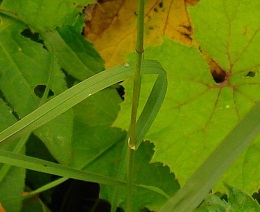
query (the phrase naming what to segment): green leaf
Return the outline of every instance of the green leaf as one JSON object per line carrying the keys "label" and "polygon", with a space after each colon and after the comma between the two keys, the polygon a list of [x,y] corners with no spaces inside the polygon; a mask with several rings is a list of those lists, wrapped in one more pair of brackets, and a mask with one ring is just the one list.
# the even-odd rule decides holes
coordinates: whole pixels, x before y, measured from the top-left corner
{"label": "green leaf", "polygon": [[122,101],[115,89],[109,88],[107,88],[90,97],[77,105],[73,108],[74,110],[75,119],[77,119],[89,126],[111,126],[114,121],[115,120],[120,109],[119,104]]}
{"label": "green leaf", "polygon": [[255,105],[255,106],[228,135],[224,140],[210,155],[204,162],[195,172],[189,179],[183,187],[159,210],[162,211],[192,211],[200,204],[207,194],[226,171],[238,157],[249,145],[252,141],[260,132],[260,124],[259,120],[257,116],[260,110],[260,103]]}
{"label": "green leaf", "polygon": [[[165,201],[179,189],[179,184],[176,179],[173,173],[170,173],[169,167],[165,166],[160,163],[151,163],[151,159],[154,153],[154,145],[148,142],[143,142],[135,153],[134,160],[134,171],[133,169],[134,177],[134,185],[136,185],[133,190],[133,211],[138,211],[144,207],[148,208],[153,211],[157,211]],[[127,190],[119,190],[117,195],[121,206],[126,207],[126,198]],[[108,200],[113,201],[113,189],[109,188],[102,190],[102,195],[110,195]]]}
{"label": "green leaf", "polygon": [[232,76],[237,75],[243,71],[243,75],[247,71],[258,69],[259,71],[259,58],[257,52],[259,51],[258,47],[260,43],[260,30],[259,25],[260,13],[259,15],[260,2],[256,0],[252,1],[236,0],[227,1],[223,0],[213,0],[211,1],[202,1],[195,7],[190,9],[191,16],[194,27],[194,37],[199,43],[203,50],[207,52],[211,57],[215,59],[218,63],[226,72],[230,72]]}
{"label": "green leaf", "polygon": [[[253,102],[259,101],[260,97],[259,88],[259,84],[260,80],[259,71],[260,64],[258,55],[260,42],[260,31],[259,22],[260,16],[259,12],[260,5],[260,1],[252,1],[248,2],[243,0],[221,1],[213,0],[215,1],[202,1],[195,7],[190,9],[191,16],[194,27],[194,37],[199,43],[202,49],[205,51],[226,71],[229,85],[228,86],[232,92],[230,96],[234,103],[237,118],[241,119]],[[253,148],[259,146],[260,142],[260,137],[258,137],[245,153],[241,157],[225,175],[223,179],[244,189],[249,192],[253,192],[260,185],[255,179],[259,178],[260,173],[255,171],[254,180],[251,173],[256,169],[254,160],[259,160],[259,149],[255,149],[253,159],[248,162],[248,157],[250,157]],[[256,153],[258,150],[258,157]]]}
{"label": "green leaf", "polygon": [[[88,127],[79,118],[75,123],[73,142],[74,157],[73,162],[74,166],[79,167],[84,167],[83,169],[103,176],[110,177],[121,180],[124,180],[126,175],[126,156],[125,152],[127,147],[125,139],[126,134],[115,128],[108,128],[103,126],[99,127]],[[151,209],[158,209],[167,198],[180,187],[175,179],[174,175],[169,173],[169,169],[158,163],[154,164],[148,164],[153,154],[153,145],[149,143],[145,143],[140,146],[136,153],[136,164],[134,172],[135,178],[135,182],[134,205],[135,211],[144,207],[147,207]],[[106,199],[117,206],[119,205],[125,209],[126,189],[102,186],[101,189],[101,197]]]}
{"label": "green leaf", "polygon": [[229,198],[229,204],[231,205],[232,209],[232,211],[253,211],[257,212],[260,211],[260,205],[251,197],[245,193],[235,188],[228,185],[226,185],[227,190],[228,188]]}
{"label": "green leaf", "polygon": [[[167,71],[169,83],[167,94],[162,107],[146,138],[155,143],[155,154],[152,161],[160,161],[170,166],[171,169],[178,177],[182,185],[209,154],[219,143],[235,126],[248,111],[260,100],[259,90],[260,78],[259,71],[256,67],[254,77],[246,77],[248,70],[244,69],[230,77],[226,83],[218,84],[214,81],[207,64],[197,49],[185,47],[166,39],[163,44],[157,47],[146,49],[145,58],[152,58],[158,60]],[[241,174],[241,168],[245,165],[241,156],[235,167],[230,170],[229,174],[225,176],[225,181],[235,183],[249,191],[253,191],[258,183],[257,180],[251,181],[245,181],[247,178],[247,173]],[[128,114],[130,110],[131,92],[131,82],[125,82],[126,91],[125,100],[122,105],[122,109],[116,122],[115,126],[122,126],[125,130],[129,121]],[[143,105],[148,95],[151,85],[151,80],[148,76],[143,78],[142,85],[141,101],[140,105]],[[247,166],[253,168],[249,162]]]}
{"label": "green leaf", "polygon": [[[24,30],[25,26],[18,22],[15,22],[7,18],[1,17],[0,34],[0,88],[5,98],[12,107],[15,113],[21,118],[36,109],[41,104],[41,100],[37,95],[36,91],[46,87],[48,88],[56,95],[60,93],[66,89],[64,77],[53,57],[44,49],[42,45],[23,37],[20,32]],[[69,111],[36,131],[35,134],[42,139],[45,144],[56,159],[62,163],[69,163],[71,155],[70,145],[72,133],[72,112]]]}
{"label": "green leaf", "polygon": [[210,194],[205,198],[205,199],[203,203],[194,211],[199,212],[225,212],[230,210],[230,206],[229,205],[226,201],[222,200],[218,197],[216,195]]}
{"label": "green leaf", "polygon": [[197,212],[202,212],[206,211],[213,212],[238,211],[249,211],[256,212],[260,211],[260,205],[254,200],[253,200],[251,196],[240,190],[235,188],[228,185],[224,185],[228,191],[228,197],[227,201],[221,199],[215,195],[212,194],[208,195],[204,202],[201,205],[196,211]]}
{"label": "green leaf", "polygon": [[12,16],[21,21],[37,32],[43,32],[54,29],[59,26],[66,25],[71,25],[75,22],[79,12],[78,9],[82,10],[84,5],[90,4],[94,0],[80,0],[76,1],[72,0],[28,0],[18,1],[14,4],[13,0],[4,0],[1,4],[1,8],[0,12]]}
{"label": "green leaf", "polygon": [[97,53],[92,44],[91,44],[82,36],[76,31],[75,27],[65,26],[63,27],[56,30],[58,31],[46,32],[44,36],[46,44],[55,55],[58,58],[60,66],[69,74],[79,80],[83,80],[99,72],[104,70],[104,62],[98,53]]}
{"label": "green leaf", "polygon": [[[0,176],[1,177],[0,184],[0,203],[2,204],[6,211],[20,211],[21,206],[22,202],[21,199],[18,199],[14,200],[11,198],[22,196],[24,185],[25,173],[25,169],[17,167],[11,167],[5,176]],[[16,120],[12,114],[12,110],[5,104],[1,98],[0,99],[0,130],[4,129],[8,126],[14,123]],[[10,151],[14,149],[14,145],[9,143],[9,144],[2,146],[1,149],[6,149]],[[1,172],[4,165],[5,164],[0,164],[0,170]],[[23,150],[19,152],[24,154],[24,148]]]}

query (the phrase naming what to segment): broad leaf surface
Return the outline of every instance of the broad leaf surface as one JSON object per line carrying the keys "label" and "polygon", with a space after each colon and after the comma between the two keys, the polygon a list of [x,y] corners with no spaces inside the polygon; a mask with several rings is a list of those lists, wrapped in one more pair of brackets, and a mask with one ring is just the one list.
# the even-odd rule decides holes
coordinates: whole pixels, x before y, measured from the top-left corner
{"label": "broad leaf surface", "polygon": [[[110,128],[102,126],[98,127],[89,127],[79,120],[75,122],[75,130],[73,147],[75,156],[74,161],[75,166],[104,176],[113,177],[117,179],[125,180],[127,170],[126,169],[126,148],[125,133],[116,128]],[[157,209],[174,193],[179,187],[174,175],[169,173],[169,168],[165,167],[158,163],[150,164],[149,163],[153,154],[153,145],[146,143],[141,146],[136,154],[135,161],[136,165],[134,171],[136,187],[134,187],[134,199],[133,206],[135,210],[145,207],[152,209]],[[119,187],[117,188],[113,187],[101,186],[101,197],[108,200],[113,204],[125,208],[126,190]]]}
{"label": "broad leaf surface", "polygon": [[[157,211],[168,198],[172,195],[179,189],[179,185],[173,173],[170,173],[169,167],[164,166],[160,163],[150,163],[151,158],[154,153],[154,145],[148,142],[146,142],[141,144],[137,151],[135,152],[134,161],[134,179],[133,200],[133,211],[139,211],[144,207],[148,208],[153,211]],[[115,203],[124,208],[126,208],[126,198],[127,190],[122,188],[112,188],[108,186],[107,187],[103,186],[101,190],[101,196],[109,200],[112,204]],[[120,159],[123,162],[125,155],[119,155],[126,146],[122,141],[120,145],[119,143],[112,151],[116,153],[117,151],[117,159],[107,155],[107,166],[114,166],[114,169],[116,169],[120,163]],[[117,177],[126,177],[126,172],[124,175],[120,176],[120,170],[115,170],[112,176]]]}
{"label": "broad leaf surface", "polygon": [[[104,70],[104,62],[100,56],[89,42],[82,37],[76,27],[65,26],[55,31],[46,33],[44,37],[47,45],[57,57],[60,65],[70,76],[72,76],[78,80],[83,80],[99,72]],[[114,88],[108,88],[90,97],[74,107],[75,120],[81,121],[86,124],[85,128],[96,126],[104,126],[109,127],[115,119],[119,110],[119,103],[122,101]],[[77,135],[77,129],[74,125],[74,139],[76,143],[75,135]],[[98,134],[106,134],[102,129]]]}
{"label": "broad leaf surface", "polygon": [[[232,1],[228,3],[221,1],[208,2],[204,0],[192,9],[192,19],[195,24],[195,36],[204,51],[208,52],[227,73],[226,77],[222,83],[214,82],[204,58],[197,49],[184,47],[166,39],[163,44],[155,48],[149,48],[145,53],[145,57],[159,60],[168,73],[168,92],[163,106],[152,128],[146,137],[155,143],[155,153],[153,160],[162,162],[170,166],[183,184],[187,179],[217,145],[260,98],[259,90],[260,86],[259,64],[257,50],[260,43],[258,19],[259,21],[259,14],[254,7],[259,8],[259,4],[253,1],[249,4],[241,1]],[[259,184],[259,175],[253,179],[243,170],[255,169],[254,160],[259,160],[259,154],[254,153],[253,162],[246,160],[244,154],[239,159],[225,175],[223,179],[229,183],[235,184],[249,192],[253,192]],[[122,114],[119,118],[116,126],[125,125],[128,115],[125,111],[129,111],[131,90],[126,82],[126,101],[122,107]],[[142,100],[148,97],[145,92],[150,85],[151,80],[144,77]],[[254,145],[258,146],[259,138],[255,140]],[[247,15],[252,18],[247,19]]]}
{"label": "broad leaf surface", "polygon": [[[205,50],[211,57],[215,59],[222,68],[228,73],[234,75],[246,70],[251,71],[258,70],[260,65],[258,55],[259,51],[260,33],[260,28],[259,24],[260,16],[259,12],[260,6],[260,2],[256,0],[248,2],[243,0],[221,1],[216,0],[212,1],[202,1],[195,7],[190,9],[191,16],[195,29],[193,37],[198,41],[203,50]],[[232,82],[238,82],[233,79]]]}
{"label": "broad leaf surface", "polygon": [[[0,32],[0,61],[1,67],[0,88],[5,98],[19,118],[23,117],[34,110],[40,105],[41,99],[36,95],[36,91],[39,87],[37,86],[48,86],[55,96],[66,89],[64,77],[57,64],[52,58],[50,54],[44,49],[42,45],[32,41],[28,38],[23,37],[20,33],[25,29],[25,26],[10,19],[1,17]],[[70,146],[72,133],[72,113],[69,111],[41,128],[35,131],[36,135],[41,138],[56,159],[63,163],[69,163],[71,155],[71,150]]]}
{"label": "broad leaf surface", "polygon": [[1,4],[1,8],[5,11],[9,12],[19,20],[20,20],[28,25],[33,29],[39,32],[43,32],[48,30],[52,30],[59,26],[66,25],[71,25],[75,22],[80,10],[82,10],[85,5],[94,2],[91,0],[80,0],[76,1],[72,0],[37,0],[31,1],[33,0],[28,0],[18,1],[14,3],[12,0],[4,0]]}
{"label": "broad leaf surface", "polygon": [[[18,199],[12,200],[12,198],[22,196],[24,186],[25,174],[25,169],[16,167],[11,167],[5,176],[1,176],[0,185],[0,202],[7,212],[8,211],[20,211],[22,201]],[[12,109],[8,107],[4,101],[0,98],[0,131],[1,131],[15,122],[16,120],[12,114]],[[0,147],[7,150],[12,151],[13,148],[14,150],[15,145],[10,143],[8,144]],[[2,167],[5,165],[1,164],[0,165],[0,173],[2,169]],[[19,152],[22,154],[24,152],[24,148],[23,150]]]}
{"label": "broad leaf surface", "polygon": [[[73,146],[73,155],[72,166],[105,176],[112,177],[118,179],[125,180],[127,171],[126,168],[126,133],[119,129],[110,127],[116,117],[119,110],[118,104],[121,100],[117,100],[114,89],[109,88],[100,93],[96,94],[74,107],[74,115],[75,113],[73,136],[72,142]],[[174,175],[169,173],[169,169],[159,164],[149,164],[153,153],[153,145],[147,143],[141,147],[136,156],[136,165],[134,173],[136,177],[135,182],[139,187],[135,188],[134,200],[134,209],[146,207],[158,209],[169,196],[179,188],[179,185],[175,179]],[[116,193],[114,188],[103,186],[101,188],[101,197],[106,199],[117,206],[125,207],[126,190],[119,189]],[[162,192],[162,194],[149,190],[150,186]],[[165,184],[164,182],[170,182]]]}
{"label": "broad leaf surface", "polygon": [[104,70],[104,63],[98,53],[94,50],[93,45],[84,39],[84,37],[80,36],[80,32],[77,32],[76,27],[66,26],[63,27],[56,30],[58,31],[47,32],[45,35],[45,40],[46,44],[58,58],[60,66],[69,74],[79,80],[83,80],[103,70]]}

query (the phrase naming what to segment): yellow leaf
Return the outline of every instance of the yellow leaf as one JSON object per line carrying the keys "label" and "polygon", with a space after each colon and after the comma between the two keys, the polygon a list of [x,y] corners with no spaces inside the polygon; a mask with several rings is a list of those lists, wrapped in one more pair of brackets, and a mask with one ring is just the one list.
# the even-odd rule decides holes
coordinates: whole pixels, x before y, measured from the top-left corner
{"label": "yellow leaf", "polygon": [[[94,43],[95,47],[100,53],[103,58],[106,62],[106,68],[111,67],[125,61],[124,56],[128,53],[133,52],[135,47],[136,33],[137,9],[137,0],[103,0],[95,5],[89,6],[86,10],[86,20],[85,35],[88,40]],[[151,0],[146,1],[145,20],[145,46],[151,45],[155,46],[161,43],[163,36],[165,36],[186,45],[191,45],[191,40],[190,36],[192,33],[192,27],[186,9],[187,5],[193,5],[199,0],[187,0],[187,4],[185,0]]]}

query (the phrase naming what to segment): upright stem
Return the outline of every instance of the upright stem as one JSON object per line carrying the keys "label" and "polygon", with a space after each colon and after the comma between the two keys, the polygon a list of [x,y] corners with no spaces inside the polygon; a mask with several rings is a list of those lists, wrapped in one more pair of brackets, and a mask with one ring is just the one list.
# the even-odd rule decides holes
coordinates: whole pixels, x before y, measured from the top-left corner
{"label": "upright stem", "polygon": [[128,162],[127,185],[127,212],[131,212],[133,211],[132,204],[133,181],[134,159],[134,151],[136,148],[136,123],[139,100],[141,85],[141,70],[143,49],[143,45],[144,23],[144,1],[146,0],[139,0],[138,5],[138,12],[137,29],[137,33],[136,52],[137,60],[135,70],[134,80],[133,91],[132,106],[131,117],[131,121],[129,130],[128,147]]}
{"label": "upright stem", "polygon": [[128,143],[130,148],[134,150],[136,147],[135,133],[136,127],[137,112],[139,101],[140,92],[141,84],[141,73],[142,55],[144,50],[143,49],[143,41],[144,21],[144,0],[139,0],[138,12],[137,31],[136,53],[137,59],[135,70],[134,80],[133,91],[132,105],[131,120],[129,132],[129,139]]}

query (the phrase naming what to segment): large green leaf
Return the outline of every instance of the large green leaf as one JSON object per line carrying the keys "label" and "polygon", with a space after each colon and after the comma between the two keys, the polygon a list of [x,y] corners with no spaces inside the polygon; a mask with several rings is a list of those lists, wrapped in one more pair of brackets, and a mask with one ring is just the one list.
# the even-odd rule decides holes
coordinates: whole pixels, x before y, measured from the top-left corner
{"label": "large green leaf", "polygon": [[79,12],[78,10],[81,9],[82,10],[84,6],[93,2],[93,0],[80,0],[76,1],[72,0],[28,0],[16,1],[15,3],[11,0],[4,0],[1,4],[2,13],[8,14],[25,23],[38,32],[43,32],[48,30],[52,30],[59,26],[66,25],[71,25],[75,22]]}
{"label": "large green leaf", "polygon": [[[144,207],[148,208],[153,211],[157,211],[162,205],[172,195],[179,189],[179,184],[176,179],[174,174],[170,172],[169,167],[165,166],[160,163],[150,163],[151,159],[154,153],[154,145],[148,142],[146,142],[141,144],[137,151],[135,151],[134,162],[134,168],[133,173],[134,177],[133,181],[134,185],[133,192],[133,211],[139,211]],[[123,143],[118,143],[111,151],[112,155],[117,154],[117,157],[111,157],[111,155],[107,155],[103,158],[106,159],[106,166],[113,167],[114,172],[110,174],[115,177],[126,178],[127,171],[120,173],[121,164],[124,160],[126,156],[122,153],[127,146]],[[108,199],[111,203],[126,208],[127,191],[126,187],[118,187],[102,186],[101,191],[101,197]],[[127,167],[125,163],[123,167]]]}
{"label": "large green leaf", "polygon": [[[56,95],[60,93],[66,89],[66,84],[63,75],[53,57],[44,49],[42,45],[23,37],[23,36],[19,33],[25,29],[24,25],[7,18],[1,17],[0,34],[0,62],[1,66],[0,73],[0,88],[5,98],[12,107],[15,113],[21,118],[36,109],[41,104],[41,100],[37,95],[37,90],[42,90],[39,88],[46,86]],[[71,150],[70,145],[72,133],[72,113],[69,111],[41,128],[35,131],[36,135],[41,138],[56,159],[63,163],[69,163],[71,156]]]}
{"label": "large green leaf", "polygon": [[[170,166],[179,178],[181,183],[185,182],[188,178],[219,143],[260,99],[260,84],[259,65],[257,49],[260,44],[259,27],[257,20],[259,20],[259,14],[255,8],[259,8],[259,3],[238,1],[202,1],[198,6],[193,8],[192,14],[195,36],[201,46],[227,73],[226,78],[220,84],[214,81],[207,64],[197,49],[185,47],[168,40],[164,40],[163,44],[154,48],[148,48],[145,53],[145,57],[159,60],[167,72],[169,83],[167,94],[162,109],[147,136],[155,145],[155,154],[152,161],[160,161]],[[249,173],[243,170],[255,169],[254,161],[259,159],[259,154],[254,153],[253,161],[246,160],[243,154],[225,175],[223,179],[229,183],[235,184],[249,192],[253,192],[259,184],[259,175],[252,179]],[[125,82],[126,90],[126,100],[122,105],[122,111],[115,125],[127,129],[128,114],[130,110],[131,92],[131,82]],[[147,98],[147,92],[151,86],[151,79],[144,77],[142,87],[141,101]],[[260,141],[258,137],[253,145],[258,146]],[[227,18],[233,16],[232,20]]]}
{"label": "large green leaf", "polygon": [[[79,119],[75,121],[73,141],[73,148],[75,157],[73,159],[73,165],[83,169],[103,176],[110,177],[121,180],[125,180],[127,172],[126,166],[127,162],[126,157],[126,149],[127,147],[125,138],[126,134],[119,129],[100,126],[90,127],[85,124]],[[169,172],[169,167],[163,167],[162,164],[158,163],[151,164],[149,163],[153,154],[153,145],[149,143],[145,143],[138,149],[135,156],[134,183],[134,191],[133,206],[135,211],[144,207],[156,210],[180,187],[174,175]],[[113,205],[125,208],[126,204],[126,188],[118,187],[101,186],[101,197],[110,201]]]}
{"label": "large green leaf", "polygon": [[[232,74],[232,76],[237,75],[243,71],[247,70],[253,71],[259,67],[259,60],[258,51],[259,53],[260,31],[259,22],[260,16],[259,12],[260,6],[260,2],[256,0],[249,1],[243,0],[233,0],[229,1],[221,0],[215,0],[209,1],[203,0],[195,7],[190,9],[191,16],[194,27],[194,37],[199,43],[203,50],[205,50],[211,57],[215,59],[226,72]],[[238,88],[245,92],[243,87]],[[232,83],[236,79],[240,78],[233,78]],[[248,92],[245,94],[251,95]]]}

